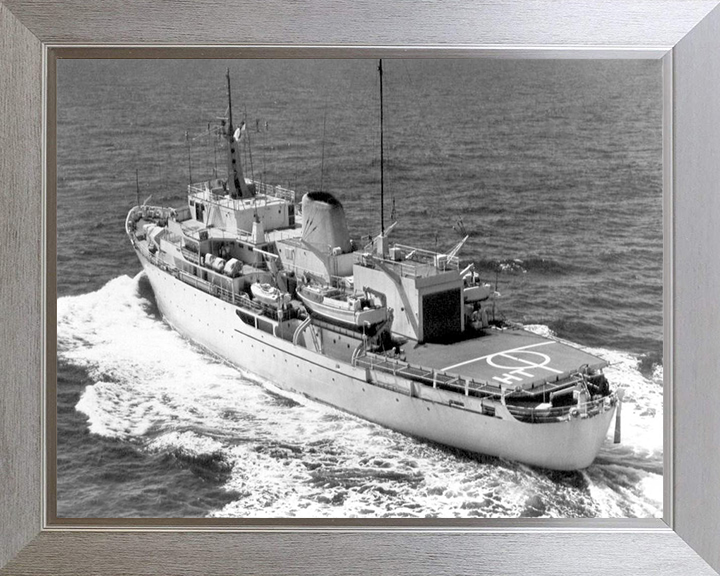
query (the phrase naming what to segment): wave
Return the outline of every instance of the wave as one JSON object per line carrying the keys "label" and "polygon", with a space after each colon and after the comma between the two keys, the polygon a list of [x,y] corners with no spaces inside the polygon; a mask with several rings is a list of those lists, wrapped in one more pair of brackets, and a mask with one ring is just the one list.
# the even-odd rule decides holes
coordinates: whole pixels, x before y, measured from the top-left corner
{"label": "wave", "polygon": [[588,479],[590,491],[603,517],[658,517],[662,516],[663,481],[663,365],[656,361],[652,364],[652,371],[648,373],[644,356],[603,348],[581,347],[566,340],[557,338],[553,330],[544,325],[527,325],[526,329],[580,348],[604,359],[608,364],[604,371],[609,380],[615,385],[624,388],[621,415],[621,444],[612,444],[615,422],[611,424],[608,438],[594,464],[584,472]]}
{"label": "wave", "polygon": [[223,444],[210,437],[200,435],[192,431],[184,432],[169,432],[147,443],[145,447],[149,452],[170,454],[179,461],[189,465],[193,468],[212,473],[226,475],[230,473],[235,463],[228,459],[228,455],[225,451]]}
{"label": "wave", "polygon": [[[91,382],[84,390],[75,408],[87,416],[90,433],[131,444],[147,454],[164,454],[190,467],[197,475],[218,480],[233,499],[206,514],[215,517],[565,517],[660,516],[662,469],[662,366],[648,378],[640,372],[638,356],[614,350],[589,349],[609,361],[607,376],[627,389],[623,410],[623,444],[606,444],[595,464],[585,471],[565,473],[550,472],[491,457],[474,455],[414,439],[281,390],[269,383],[232,367],[186,340],[161,321],[144,275],[116,278],[96,292],[58,299],[58,360],[84,368]],[[548,326],[529,326],[533,330],[553,337]]]}
{"label": "wave", "polygon": [[591,273],[595,270],[591,267],[586,268],[578,265],[549,258],[539,257],[528,257],[526,258],[488,259],[482,259],[476,262],[479,271],[499,272],[505,274],[524,274],[529,272],[543,275],[562,276],[580,272]]}

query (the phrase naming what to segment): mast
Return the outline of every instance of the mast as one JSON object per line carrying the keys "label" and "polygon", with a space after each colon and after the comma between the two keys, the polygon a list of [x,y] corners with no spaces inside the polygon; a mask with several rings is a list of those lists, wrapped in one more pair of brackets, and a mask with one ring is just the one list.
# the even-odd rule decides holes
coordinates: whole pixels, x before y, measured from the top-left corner
{"label": "mast", "polygon": [[253,195],[245,181],[240,161],[240,156],[238,152],[238,147],[241,128],[235,130],[233,125],[232,114],[231,88],[229,67],[226,71],[228,103],[228,125],[225,134],[228,145],[228,174],[227,185],[231,198],[251,198]]}
{"label": "mast", "polygon": [[384,147],[383,130],[384,126],[383,107],[383,80],[382,59],[380,59],[378,68],[380,85],[380,204],[381,226],[381,235],[384,235],[385,230],[384,225]]}

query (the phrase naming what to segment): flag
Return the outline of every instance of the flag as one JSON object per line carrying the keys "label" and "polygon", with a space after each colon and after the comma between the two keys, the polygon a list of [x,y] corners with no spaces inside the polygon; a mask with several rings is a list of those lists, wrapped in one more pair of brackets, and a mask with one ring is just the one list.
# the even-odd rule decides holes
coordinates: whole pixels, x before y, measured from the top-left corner
{"label": "flag", "polygon": [[239,142],[245,134],[246,132],[246,126],[244,120],[236,130],[233,136],[234,141]]}

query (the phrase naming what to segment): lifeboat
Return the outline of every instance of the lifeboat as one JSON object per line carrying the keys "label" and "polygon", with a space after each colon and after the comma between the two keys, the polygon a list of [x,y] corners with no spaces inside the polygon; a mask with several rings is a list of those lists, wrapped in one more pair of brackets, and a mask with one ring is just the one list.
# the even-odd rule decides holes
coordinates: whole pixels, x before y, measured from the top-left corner
{"label": "lifeboat", "polygon": [[489,284],[479,284],[463,288],[464,302],[479,302],[487,299],[492,296],[494,292],[493,287]]}
{"label": "lifeboat", "polygon": [[481,282],[478,274],[473,271],[469,271],[463,275],[463,281],[464,285],[463,294],[464,303],[471,303],[484,301],[491,297],[498,297],[500,294],[495,293],[491,284]]}
{"label": "lifeboat", "polygon": [[266,283],[253,283],[250,288],[254,300],[273,307],[279,308],[290,302],[290,298],[289,294],[281,292],[278,288]]}
{"label": "lifeboat", "polygon": [[372,326],[386,321],[388,316],[387,307],[375,305],[370,299],[363,296],[347,294],[340,290],[331,287],[307,285],[297,289],[298,296],[306,307],[312,314],[336,324],[354,327]]}

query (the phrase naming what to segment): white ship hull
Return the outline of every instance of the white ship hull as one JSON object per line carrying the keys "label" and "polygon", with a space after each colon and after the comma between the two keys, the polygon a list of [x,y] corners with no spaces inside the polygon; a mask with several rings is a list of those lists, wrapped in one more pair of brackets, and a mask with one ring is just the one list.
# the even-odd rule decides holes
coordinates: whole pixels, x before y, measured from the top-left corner
{"label": "white ship hull", "polygon": [[495,417],[480,413],[480,400],[471,396],[450,406],[451,396],[448,392],[385,373],[340,362],[247,325],[236,314],[237,307],[191,286],[156,267],[136,250],[152,286],[158,306],[166,321],[181,334],[235,365],[270,381],[281,389],[300,394],[400,432],[464,450],[501,457],[551,469],[570,470],[585,468],[594,460],[605,438],[615,410],[610,409],[588,418],[580,417],[559,422],[528,423],[515,420],[500,405]]}

